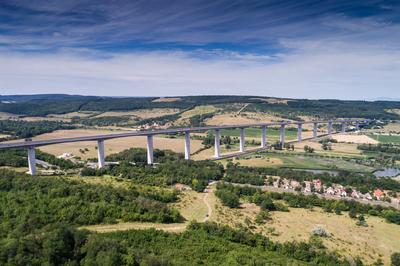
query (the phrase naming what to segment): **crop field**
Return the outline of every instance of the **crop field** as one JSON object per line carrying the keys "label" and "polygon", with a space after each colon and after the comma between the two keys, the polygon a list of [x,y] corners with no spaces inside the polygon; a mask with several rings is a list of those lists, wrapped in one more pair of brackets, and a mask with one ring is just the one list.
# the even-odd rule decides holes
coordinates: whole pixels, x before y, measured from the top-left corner
{"label": "crop field", "polygon": [[102,117],[106,117],[125,116],[129,116],[136,117],[141,119],[145,119],[158,117],[166,115],[174,114],[179,112],[179,109],[173,108],[155,108],[151,109],[141,109],[133,111],[123,111],[119,112],[113,111],[105,112],[95,116],[95,118]]}
{"label": "crop field", "polygon": [[234,162],[238,162],[243,166],[266,167],[281,167],[299,169],[309,169],[332,170],[342,170],[362,172],[370,172],[374,170],[374,168],[351,162],[336,158],[332,158],[320,156],[303,156],[298,154],[282,153],[272,153],[264,152],[256,155],[248,155],[243,157],[239,157],[239,159],[234,159]]}
{"label": "crop field", "polygon": [[239,124],[260,123],[264,123],[282,121],[290,121],[277,116],[275,116],[270,114],[253,112],[243,112],[239,114],[238,112],[227,112],[229,113],[218,114],[209,119],[205,120],[207,125],[226,125]]}
{"label": "crop field", "polygon": [[378,141],[378,142],[385,143],[391,143],[400,144],[400,135],[369,135],[369,137],[370,137]]}

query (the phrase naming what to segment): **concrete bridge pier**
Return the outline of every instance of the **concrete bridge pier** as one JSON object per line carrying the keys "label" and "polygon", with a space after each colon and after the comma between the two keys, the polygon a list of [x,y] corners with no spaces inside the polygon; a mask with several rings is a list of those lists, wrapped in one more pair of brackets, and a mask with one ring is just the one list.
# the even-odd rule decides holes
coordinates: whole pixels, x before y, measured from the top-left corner
{"label": "concrete bridge pier", "polygon": [[301,143],[302,141],[302,123],[298,123],[298,130],[297,134],[298,142]]}
{"label": "concrete bridge pier", "polygon": [[28,160],[29,174],[32,175],[36,175],[37,171],[36,166],[35,149],[35,147],[28,147]]}
{"label": "concrete bridge pier", "polygon": [[261,141],[261,147],[265,147],[266,145],[266,126],[262,126],[262,130]]}
{"label": "concrete bridge pier", "polygon": [[186,160],[190,160],[190,132],[186,132],[185,135],[185,158]]}
{"label": "concrete bridge pier", "polygon": [[355,127],[358,132],[360,129],[359,123],[357,120],[355,123]]}
{"label": "concrete bridge pier", "polygon": [[328,124],[328,136],[331,137],[332,137],[333,126],[333,122],[331,121],[329,121]]}
{"label": "concrete bridge pier", "polygon": [[344,133],[346,132],[346,124],[344,121],[341,125],[341,132]]}
{"label": "concrete bridge pier", "polygon": [[240,144],[239,148],[240,152],[244,152],[245,150],[245,135],[244,128],[240,128]]}
{"label": "concrete bridge pier", "polygon": [[284,148],[285,140],[285,124],[281,124],[280,133],[280,137],[281,147]]}
{"label": "concrete bridge pier", "polygon": [[147,135],[147,164],[152,165],[154,163],[153,150],[153,135]]}
{"label": "concrete bridge pier", "polygon": [[98,150],[97,148],[98,152],[98,168],[103,168],[105,166],[105,162],[104,145],[104,140],[98,140],[97,144]]}
{"label": "concrete bridge pier", "polygon": [[215,139],[214,143],[215,149],[214,157],[217,158],[221,157],[220,156],[220,131],[219,129],[215,129]]}
{"label": "concrete bridge pier", "polygon": [[313,139],[316,139],[317,137],[318,127],[318,123],[314,123],[313,132]]}

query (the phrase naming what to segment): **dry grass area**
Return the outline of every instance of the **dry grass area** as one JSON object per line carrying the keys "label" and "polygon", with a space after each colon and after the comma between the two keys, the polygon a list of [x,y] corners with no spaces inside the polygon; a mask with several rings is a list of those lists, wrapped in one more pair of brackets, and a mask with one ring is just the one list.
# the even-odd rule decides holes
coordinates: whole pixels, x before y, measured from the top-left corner
{"label": "dry grass area", "polygon": [[174,114],[179,112],[179,109],[173,108],[154,108],[152,109],[141,109],[133,111],[109,112],[105,112],[95,116],[96,118],[101,117],[125,116],[129,116],[136,117],[141,119],[145,119],[158,117],[166,115]]}
{"label": "dry grass area", "polygon": [[196,115],[201,115],[214,112],[219,110],[219,109],[212,105],[204,105],[200,106],[196,106],[196,107],[181,114],[181,119],[186,119]]}
{"label": "dry grass area", "polygon": [[300,152],[304,150],[304,146],[307,145],[313,148],[314,148],[316,153],[333,154],[338,154],[359,155],[363,153],[361,151],[357,149],[357,144],[353,143],[333,143],[332,146],[332,151],[324,151],[322,148],[322,144],[317,141],[302,141],[304,142],[294,144],[295,148],[295,150]]}
{"label": "dry grass area", "polygon": [[[67,143],[39,147],[41,150],[57,156],[62,154],[68,152],[85,159],[97,157],[97,152],[96,148],[97,144],[95,141],[87,141],[83,142]],[[136,147],[145,148],[147,142],[145,136],[140,136],[138,137],[131,137],[108,140],[105,143],[105,154],[107,155],[120,152],[121,151],[129,148]],[[58,138],[74,137],[105,134],[116,133],[112,131],[102,130],[75,129],[73,130],[60,130],[49,133],[43,134],[34,138],[36,140],[42,140]],[[154,137],[154,149],[171,150],[175,152],[184,152],[184,143],[183,139],[177,139],[161,137]],[[200,140],[191,140],[191,150],[193,152],[203,147]],[[89,149],[81,154],[80,149]]]}
{"label": "dry grass area", "polygon": [[335,139],[339,142],[353,143],[362,144],[376,144],[380,143],[378,141],[373,139],[368,136],[364,135],[345,134],[337,134],[332,137]]}
{"label": "dry grass area", "polygon": [[178,97],[162,97],[157,99],[156,99],[151,102],[174,102],[179,101],[182,99]]}
{"label": "dry grass area", "polygon": [[337,251],[347,256],[359,256],[364,260],[371,263],[381,256],[385,263],[385,266],[389,264],[390,255],[394,252],[400,251],[400,230],[399,225],[386,223],[382,218],[370,216],[366,218],[368,227],[357,226],[355,220],[349,218],[347,214],[338,215],[334,214],[328,214],[319,209],[311,210],[290,208],[290,212],[274,212],[272,216],[273,221],[264,226],[264,230],[270,227],[275,228],[275,233],[270,235],[272,239],[280,241],[305,240],[309,238],[311,230],[316,226],[321,226],[333,235],[323,241],[329,249]]}
{"label": "dry grass area", "polygon": [[283,165],[283,161],[279,158],[275,158],[265,157],[259,158],[251,157],[253,158],[237,160],[236,158],[233,158],[233,163],[240,163],[241,166],[258,167],[271,167]]}
{"label": "dry grass area", "polygon": [[388,133],[393,132],[400,132],[400,122],[396,121],[398,122],[392,123],[390,123],[384,126],[383,130],[378,130],[380,131]]}
{"label": "dry grass area", "polygon": [[254,204],[247,203],[243,203],[240,209],[231,209],[221,205],[218,199],[215,199],[214,214],[210,220],[223,224],[238,228],[243,227],[252,228],[252,231],[261,233],[269,236],[272,240],[281,242],[292,241],[307,241],[311,235],[311,231],[315,226],[320,226],[326,229],[332,236],[328,238],[324,238],[324,244],[331,250],[336,250],[341,254],[348,256],[359,256],[366,262],[371,263],[380,257],[387,266],[392,253],[400,250],[400,230],[399,225],[386,223],[382,218],[376,217],[366,217],[368,227],[356,226],[356,220],[350,219],[347,213],[340,215],[326,213],[319,209],[310,210],[304,209],[290,208],[290,212],[272,212],[272,220],[262,225],[255,224],[255,218],[259,211],[259,207]]}
{"label": "dry grass area", "polygon": [[27,121],[28,122],[45,121],[58,121],[67,122],[71,122],[71,119],[67,118],[55,117],[43,117],[37,116],[39,117],[27,117],[19,118],[19,120]]}
{"label": "dry grass area", "polygon": [[99,113],[100,112],[85,111],[83,112],[79,111],[77,112],[73,112],[62,114],[51,114],[47,115],[47,117],[62,118],[72,118],[76,117],[83,118],[95,115]]}
{"label": "dry grass area", "polygon": [[214,116],[211,118],[206,120],[206,124],[209,125],[226,125],[239,124],[260,123],[264,123],[282,121],[282,120],[287,121],[291,121],[280,117],[264,113],[248,112],[243,112],[239,114],[232,112],[229,113],[219,114]]}
{"label": "dry grass area", "polygon": [[18,115],[5,112],[0,112],[0,120],[14,119],[18,118]]}

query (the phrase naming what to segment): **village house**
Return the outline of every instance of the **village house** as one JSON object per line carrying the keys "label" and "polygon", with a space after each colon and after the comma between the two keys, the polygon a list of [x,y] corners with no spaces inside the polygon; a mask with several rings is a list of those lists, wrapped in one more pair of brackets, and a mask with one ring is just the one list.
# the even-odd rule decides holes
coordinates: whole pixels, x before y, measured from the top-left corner
{"label": "village house", "polygon": [[327,195],[335,195],[335,191],[332,187],[328,187],[325,192]]}
{"label": "village house", "polygon": [[377,199],[378,200],[382,200],[384,196],[384,193],[379,189],[375,189],[373,192],[373,194]]}

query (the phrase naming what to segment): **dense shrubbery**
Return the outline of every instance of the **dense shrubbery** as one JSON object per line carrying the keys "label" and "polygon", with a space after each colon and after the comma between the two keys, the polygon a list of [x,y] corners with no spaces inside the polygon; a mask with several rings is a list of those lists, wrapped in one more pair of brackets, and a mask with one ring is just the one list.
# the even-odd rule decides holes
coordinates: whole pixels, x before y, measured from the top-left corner
{"label": "dense shrubbery", "polygon": [[142,190],[138,187],[133,187],[129,189],[116,188],[108,186],[87,184],[83,182],[73,181],[64,178],[46,177],[34,177],[0,169],[0,237],[6,237],[10,232],[17,231],[27,233],[50,224],[61,222],[73,225],[82,225],[114,222],[118,219],[126,221],[179,222],[182,218],[177,211],[169,208],[161,201],[168,202],[176,199],[176,195],[165,192],[152,191],[148,189]]}
{"label": "dense shrubbery", "polygon": [[[310,181],[314,179],[320,179],[325,185],[330,186],[333,182],[345,186],[352,186],[362,191],[370,191],[376,188],[384,189],[385,190],[400,191],[400,183],[391,178],[376,178],[373,174],[365,173],[357,173],[345,171],[339,171],[337,176],[327,173],[321,173],[315,174],[311,172],[298,170],[294,170],[282,168],[263,168],[239,166],[238,164],[228,163],[226,176],[224,176],[224,180],[239,183],[250,183],[246,181],[246,177],[250,177],[250,180],[265,179],[268,175],[273,176],[279,176],[283,178],[291,179],[299,181]],[[253,185],[257,185],[255,181]],[[259,184],[261,184],[260,180]]]}
{"label": "dense shrubbery", "polygon": [[0,120],[0,133],[9,134],[21,138],[28,138],[45,133],[46,133],[61,129],[70,129],[75,128],[69,124],[63,122],[51,121],[40,121],[30,122],[18,120]]}
{"label": "dense shrubbery", "polygon": [[[274,201],[277,200],[284,200],[288,206],[294,208],[306,208],[321,207],[327,212],[334,212],[340,215],[342,211],[350,211],[355,214],[369,214],[375,216],[379,216],[383,218],[388,222],[398,224],[400,225],[400,211],[393,208],[388,208],[377,205],[376,206],[360,203],[353,200],[337,200],[321,198],[315,195],[307,196],[308,195],[289,193],[267,192],[263,192],[259,189],[243,186],[236,186],[234,185],[221,183],[217,187],[216,196],[219,190],[223,191],[223,195],[229,195],[229,197],[238,197],[238,201],[241,196],[247,196],[250,201],[259,205],[265,210],[272,211],[276,210],[283,211],[287,211],[287,208]],[[224,204],[228,206],[230,204]]]}
{"label": "dense shrubbery", "polygon": [[375,152],[380,152],[389,153],[400,154],[400,147],[399,145],[391,144],[359,144],[357,147],[359,150]]}
{"label": "dense shrubbery", "polygon": [[92,234],[63,225],[55,225],[34,235],[14,235],[0,241],[0,264],[7,265],[189,265],[304,265],[308,264],[317,265],[350,265],[336,253],[328,252],[319,242],[293,242],[281,244],[271,242],[267,237],[242,230],[236,230],[211,223],[200,224],[194,222],[185,233],[176,234],[153,230],[138,230],[101,234]]}
{"label": "dense shrubbery", "polygon": [[[8,150],[0,150],[0,166],[23,167],[28,166],[27,159],[27,151],[23,149],[12,149]],[[40,160],[44,161],[52,165],[58,166],[62,169],[70,169],[79,167],[72,162],[64,159],[58,158],[53,155],[37,150],[36,153],[36,158]]]}
{"label": "dense shrubbery", "polygon": [[[114,166],[107,170],[102,169],[98,170],[92,170],[86,169],[82,171],[82,175],[101,175],[106,173],[134,180],[137,183],[143,184],[164,186],[178,183],[182,183],[190,186],[197,191],[203,191],[210,180],[218,180],[222,178],[223,174],[223,166],[214,162],[208,161],[193,161],[181,160],[182,155],[169,151],[165,151],[155,150],[154,154],[156,162],[162,162],[161,164],[153,166],[146,165],[146,150],[139,148],[133,148],[120,153],[108,156],[106,160],[115,161],[121,161],[119,165]],[[133,166],[132,162],[136,163]]]}

